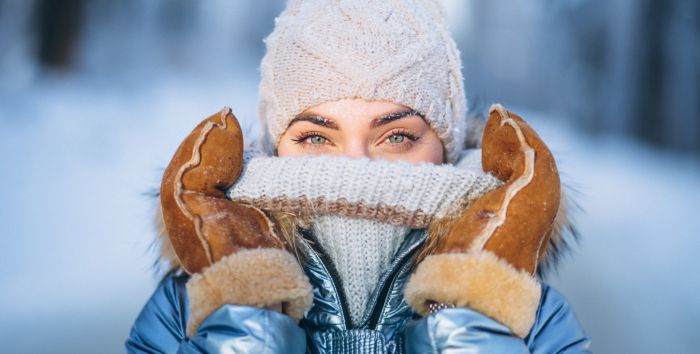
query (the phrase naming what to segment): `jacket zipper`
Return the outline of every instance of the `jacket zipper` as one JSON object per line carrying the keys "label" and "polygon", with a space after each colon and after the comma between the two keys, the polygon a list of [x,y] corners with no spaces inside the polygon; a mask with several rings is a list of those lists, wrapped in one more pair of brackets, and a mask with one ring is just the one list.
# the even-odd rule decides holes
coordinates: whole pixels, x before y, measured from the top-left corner
{"label": "jacket zipper", "polygon": [[406,250],[399,255],[398,258],[397,264],[395,264],[388,277],[382,285],[382,288],[372,307],[371,314],[359,327],[375,329],[379,320],[384,312],[386,305],[388,294],[395,284],[398,275],[405,271],[408,262],[415,251],[422,243],[423,240],[418,240]]}
{"label": "jacket zipper", "polygon": [[326,258],[327,256],[323,249],[318,246],[313,246],[318,244],[313,235],[309,235],[303,232],[305,238],[313,240],[313,243],[304,242],[308,248],[310,248],[313,255],[308,256],[317,258],[317,262],[321,267],[323,271],[327,274],[334,291],[339,300],[340,312],[346,330],[352,328],[349,317],[349,311],[347,308],[347,300],[342,290],[336,280],[337,275],[336,272],[331,272],[329,267],[328,267]]}

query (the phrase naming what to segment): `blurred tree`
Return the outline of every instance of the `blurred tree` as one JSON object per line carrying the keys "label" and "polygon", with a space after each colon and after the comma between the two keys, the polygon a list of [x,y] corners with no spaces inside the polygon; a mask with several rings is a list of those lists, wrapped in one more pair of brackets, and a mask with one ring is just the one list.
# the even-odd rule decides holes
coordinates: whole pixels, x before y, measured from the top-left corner
{"label": "blurred tree", "polygon": [[52,69],[69,69],[75,57],[75,49],[78,43],[83,21],[84,0],[40,0],[35,3],[35,14],[37,50],[37,58],[43,66]]}
{"label": "blurred tree", "polygon": [[476,0],[464,3],[466,18],[458,18],[455,22],[463,33],[456,33],[463,60],[466,84],[470,96],[489,102],[498,101],[535,110],[571,121],[590,132],[625,134],[657,146],[682,152],[700,153],[700,0],[605,0],[583,1],[579,0],[520,2],[505,0]]}
{"label": "blurred tree", "polygon": [[664,58],[665,54],[664,47],[664,31],[668,17],[668,8],[670,3],[663,0],[646,0],[636,4],[643,9],[640,14],[638,29],[636,33],[636,41],[638,45],[638,52],[634,59],[638,61],[636,76],[639,84],[635,87],[636,95],[633,99],[638,103],[633,105],[631,113],[636,119],[632,128],[635,134],[654,144],[662,144],[664,127],[663,120],[663,82],[665,78]]}

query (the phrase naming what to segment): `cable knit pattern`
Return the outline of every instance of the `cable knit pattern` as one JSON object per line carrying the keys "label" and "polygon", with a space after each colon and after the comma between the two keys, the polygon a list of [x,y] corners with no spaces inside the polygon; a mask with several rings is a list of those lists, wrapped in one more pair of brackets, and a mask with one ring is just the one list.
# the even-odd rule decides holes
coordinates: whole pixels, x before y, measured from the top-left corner
{"label": "cable knit pattern", "polygon": [[381,275],[388,266],[403,237],[412,229],[407,226],[393,225],[379,221],[336,215],[320,215],[313,219],[312,226],[312,232],[331,260],[339,274],[350,314],[351,321],[355,326],[361,320],[369,298]]}
{"label": "cable knit pattern", "polygon": [[244,170],[239,179],[228,192],[230,199],[251,204],[264,210],[285,211],[295,213],[345,215],[383,221],[391,224],[422,228],[427,227],[433,220],[450,216],[453,211],[460,210],[493,188],[502,185],[501,181],[480,169],[480,150],[464,150],[458,163],[437,165],[429,163],[414,164],[404,161],[372,160],[368,158],[355,158],[327,155],[292,157],[270,157],[250,149],[244,156]]}
{"label": "cable knit pattern", "polygon": [[289,2],[287,7],[275,21],[275,29],[265,40],[267,50],[260,66],[261,73],[259,113],[264,139],[276,147],[280,138],[291,120],[306,109],[321,103],[338,99],[358,97],[370,100],[386,100],[407,106],[422,113],[445,147],[447,162],[453,163],[457,160],[467,132],[466,103],[459,51],[449,31],[444,10],[437,0],[306,0]]}

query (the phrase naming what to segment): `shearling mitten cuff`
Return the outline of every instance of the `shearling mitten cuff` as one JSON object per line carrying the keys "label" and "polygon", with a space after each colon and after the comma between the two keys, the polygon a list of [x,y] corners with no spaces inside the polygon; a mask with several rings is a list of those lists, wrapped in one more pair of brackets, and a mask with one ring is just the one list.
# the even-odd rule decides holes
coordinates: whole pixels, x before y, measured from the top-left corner
{"label": "shearling mitten cuff", "polygon": [[195,335],[201,323],[213,312],[225,304],[232,304],[262,307],[282,303],[285,314],[299,321],[311,306],[313,301],[312,286],[295,257],[286,250],[267,248],[265,249],[246,249],[224,257],[211,266],[204,269],[201,273],[193,274],[187,284],[189,299],[189,317],[186,333],[190,338]]}
{"label": "shearling mitten cuff", "polygon": [[429,311],[427,304],[431,301],[453,305],[459,307],[468,307],[480,312],[506,325],[518,336],[525,337],[529,332],[534,320],[541,293],[541,285],[527,272],[516,269],[507,262],[498,258],[488,251],[477,253],[457,253],[433,255],[427,257],[418,267],[405,289],[406,302],[421,315],[427,315]]}

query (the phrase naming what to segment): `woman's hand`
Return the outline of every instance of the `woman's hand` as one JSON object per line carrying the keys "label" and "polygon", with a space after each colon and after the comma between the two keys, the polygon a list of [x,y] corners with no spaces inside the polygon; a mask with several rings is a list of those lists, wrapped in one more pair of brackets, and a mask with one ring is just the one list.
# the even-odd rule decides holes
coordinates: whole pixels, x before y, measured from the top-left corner
{"label": "woman's hand", "polygon": [[225,303],[263,307],[270,306],[276,309],[279,304],[285,303],[289,305],[278,307],[297,321],[311,305],[312,297],[310,284],[294,256],[287,251],[274,223],[260,209],[227,199],[226,192],[241,175],[243,163],[243,137],[239,123],[228,107],[201,122],[181,143],[164,174],[160,192],[163,220],[169,239],[182,266],[192,276],[187,284],[190,301],[190,318],[187,328],[188,335],[193,335],[201,322],[211,313]]}
{"label": "woman's hand", "polygon": [[243,148],[243,139],[240,126],[230,109],[226,108],[220,112],[202,121],[182,142],[164,173],[160,194],[162,212],[165,226],[171,242],[183,268],[190,274],[197,273],[210,266],[223,257],[241,249],[261,247],[283,249],[284,245],[276,235],[272,224],[261,210],[225,199],[225,192],[238,178],[242,170]]}
{"label": "woman's hand", "polygon": [[467,208],[450,227],[444,238],[436,241],[436,246],[419,266],[406,288],[406,300],[419,313],[426,314],[431,301],[475,309],[505,324],[516,334],[522,337],[527,335],[533,323],[541,292],[540,286],[535,279],[537,267],[546,250],[560,202],[560,184],[558,171],[552,154],[536,133],[523,119],[496,104],[491,108],[482,143],[482,163],[484,170],[505,181],[504,185],[487,193]]}

